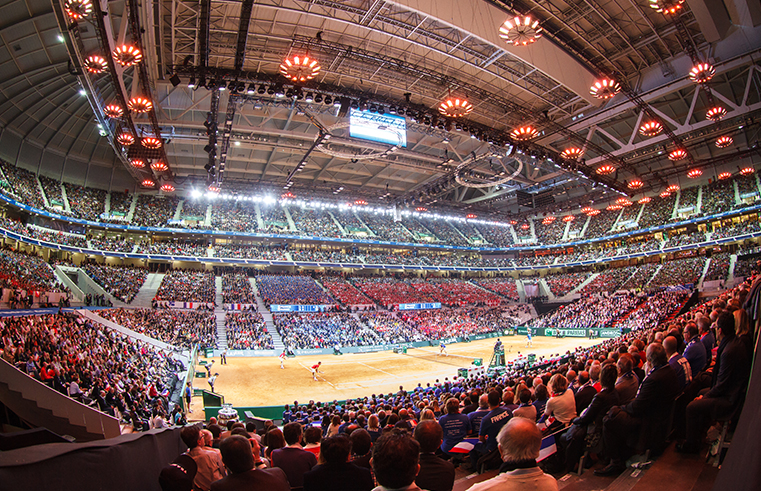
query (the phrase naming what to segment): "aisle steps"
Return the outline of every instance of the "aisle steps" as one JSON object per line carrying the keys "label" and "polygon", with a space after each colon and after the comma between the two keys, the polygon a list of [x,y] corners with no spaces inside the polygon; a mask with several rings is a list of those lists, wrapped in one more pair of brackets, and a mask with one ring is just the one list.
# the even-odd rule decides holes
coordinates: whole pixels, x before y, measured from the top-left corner
{"label": "aisle steps", "polygon": [[152,308],[152,301],[156,294],[156,293],[160,286],[165,274],[161,273],[150,273],[131,304],[132,307],[148,308]]}
{"label": "aisle steps", "polygon": [[222,276],[215,276],[215,306],[214,311],[216,324],[217,340],[217,347],[220,349],[227,349],[228,344],[227,339],[227,335],[225,323],[226,312],[224,307],[222,289]]}
{"label": "aisle steps", "polygon": [[254,278],[249,278],[250,283],[256,299],[258,312],[262,315],[267,330],[272,337],[275,351],[279,353],[283,351],[285,347],[283,341],[274,324],[273,315],[266,306],[258,291],[255,280]]}

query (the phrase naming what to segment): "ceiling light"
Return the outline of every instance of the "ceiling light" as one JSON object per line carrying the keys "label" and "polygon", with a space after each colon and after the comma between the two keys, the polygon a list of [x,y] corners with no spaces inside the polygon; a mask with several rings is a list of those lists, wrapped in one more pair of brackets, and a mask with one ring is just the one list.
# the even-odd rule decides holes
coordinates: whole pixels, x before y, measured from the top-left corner
{"label": "ceiling light", "polygon": [[161,191],[167,192],[171,192],[175,191],[175,187],[172,185],[168,183],[164,184],[160,187]]}
{"label": "ceiling light", "polygon": [[552,215],[551,215],[544,217],[541,224],[548,225],[552,223],[556,220],[556,217]]}
{"label": "ceiling light", "polygon": [[695,168],[690,170],[687,172],[687,177],[692,179],[696,179],[702,175],[702,170],[698,169],[699,168]]}
{"label": "ceiling light", "polygon": [[471,214],[467,214],[466,217],[468,219],[473,219],[477,218],[477,215],[475,214],[469,213]]}
{"label": "ceiling light", "polygon": [[727,114],[727,110],[720,106],[716,106],[709,109],[706,114],[706,118],[713,121],[718,121],[722,119]]}
{"label": "ceiling light", "polygon": [[515,220],[510,220],[509,223],[514,226],[515,224],[516,226],[518,222]]}
{"label": "ceiling light", "polygon": [[597,209],[593,209],[592,211],[587,214],[590,216],[595,216],[600,214],[601,212],[601,210]]}
{"label": "ceiling light", "polygon": [[248,95],[252,95],[256,93],[256,86],[254,83],[250,83],[246,92],[247,92]]}
{"label": "ceiling light", "polygon": [[126,45],[118,46],[113,50],[113,57],[115,61],[124,67],[128,67],[136,64],[141,61],[143,56],[140,50],[136,46]]}
{"label": "ceiling light", "polygon": [[675,14],[681,9],[683,4],[685,0],[649,0],[650,7],[656,10],[656,12],[666,14]]}
{"label": "ceiling light", "polygon": [[613,79],[603,78],[593,84],[590,88],[590,94],[595,97],[603,100],[613,98],[621,89],[620,84]]}
{"label": "ceiling light", "polygon": [[123,145],[128,146],[134,144],[135,140],[134,136],[130,133],[125,131],[122,131],[117,137],[117,141]]}
{"label": "ceiling light", "polygon": [[521,225],[521,229],[524,230],[528,230],[530,227],[531,226],[527,223],[525,223]]}
{"label": "ceiling light", "polygon": [[93,8],[91,0],[66,0],[64,3],[64,9],[71,19],[76,20],[82,19],[91,13]]}
{"label": "ceiling light", "polygon": [[143,187],[150,188],[155,186],[155,182],[153,180],[149,179],[144,179],[141,184]]}
{"label": "ceiling light", "polygon": [[624,197],[621,197],[617,199],[615,203],[623,206],[627,206],[624,204],[629,201],[628,198]]}
{"label": "ceiling light", "polygon": [[733,143],[733,141],[732,137],[728,136],[725,135],[720,137],[716,140],[715,145],[719,148],[725,148],[729,146]]}
{"label": "ceiling light", "polygon": [[670,184],[666,189],[669,193],[673,193],[679,191],[680,189],[680,188],[679,184]]}
{"label": "ceiling light", "polygon": [[87,57],[84,62],[84,65],[88,72],[95,74],[99,74],[104,72],[108,67],[107,62],[103,57],[97,54],[94,54]]}
{"label": "ceiling light", "polygon": [[524,16],[517,16],[511,19],[506,20],[503,25],[499,30],[499,36],[514,46],[525,46],[535,42],[542,34],[542,29],[539,25],[539,20],[534,19],[529,15]]}
{"label": "ceiling light", "polygon": [[162,141],[160,138],[152,137],[146,137],[142,138],[141,143],[144,147],[152,149],[157,149],[161,147],[162,145]]}
{"label": "ceiling light", "polygon": [[671,194],[668,190],[664,190],[666,191],[661,192],[659,196],[662,198],[666,198],[672,195]]}
{"label": "ceiling light", "polygon": [[314,102],[314,96],[312,92],[308,92],[305,97],[305,102],[310,103]]}
{"label": "ceiling light", "polygon": [[561,153],[561,157],[570,160],[577,160],[583,153],[582,149],[575,147],[571,147],[566,149]]}
{"label": "ceiling light", "polygon": [[415,211],[420,212],[424,212],[428,211],[428,209],[424,207],[419,207],[415,208]]}
{"label": "ceiling light", "polygon": [[303,82],[315,78],[319,73],[321,68],[318,63],[318,61],[308,56],[294,55],[286,58],[280,66],[280,73],[287,78],[295,82]]}
{"label": "ceiling light", "polygon": [[208,191],[215,194],[220,192],[220,188],[216,185],[214,184],[212,184],[207,187]]}
{"label": "ceiling light", "polygon": [[169,168],[167,164],[165,162],[161,161],[157,161],[151,164],[151,169],[155,171],[156,172],[164,172],[168,170]]}
{"label": "ceiling light", "polygon": [[606,164],[602,165],[596,169],[597,174],[604,175],[610,174],[614,172],[615,172],[616,168],[610,164]]}
{"label": "ceiling light", "polygon": [[130,110],[137,113],[149,112],[152,108],[152,102],[146,98],[140,96],[136,96],[129,100],[127,104]]}
{"label": "ceiling light", "polygon": [[135,158],[130,160],[130,165],[131,163],[132,167],[139,168],[144,168],[146,166],[144,159]]}
{"label": "ceiling light", "polygon": [[650,121],[641,125],[639,132],[642,135],[646,137],[651,137],[655,136],[659,134],[663,131],[663,125],[658,121]]}
{"label": "ceiling light", "polygon": [[570,222],[574,221],[575,217],[572,215],[567,215],[563,217],[562,221],[565,222]]}
{"label": "ceiling light", "polygon": [[651,198],[646,196],[638,200],[638,204],[645,204],[650,202],[651,200]]}
{"label": "ceiling light", "polygon": [[441,114],[447,117],[454,118],[458,118],[469,114],[473,109],[473,104],[464,99],[461,99],[457,97],[451,97],[451,96],[443,101],[440,105],[438,109]]}
{"label": "ceiling light", "polygon": [[674,150],[668,154],[668,156],[669,160],[673,161],[677,161],[682,159],[686,157],[687,156],[687,152],[683,149],[679,148]]}
{"label": "ceiling light", "polygon": [[724,180],[732,177],[732,173],[730,172],[728,172],[724,171],[726,172],[722,172],[718,175],[718,179],[720,180]]}
{"label": "ceiling light", "polygon": [[539,134],[538,130],[532,126],[528,125],[517,128],[512,131],[510,135],[514,140],[521,141],[525,141],[530,140],[538,136]]}
{"label": "ceiling light", "polygon": [[590,206],[586,206],[580,209],[581,213],[588,214],[592,212],[595,209]]}
{"label": "ceiling light", "polygon": [[123,109],[117,104],[109,104],[104,107],[104,113],[107,117],[112,118],[120,118],[123,114]]}
{"label": "ceiling light", "polygon": [[699,84],[707,82],[712,79],[715,74],[715,69],[710,63],[704,62],[706,63],[698,63],[690,70],[689,77],[692,81]]}
{"label": "ceiling light", "polygon": [[612,205],[608,205],[606,209],[609,211],[617,211],[622,209],[623,208],[622,205],[616,204],[610,204]]}
{"label": "ceiling light", "polygon": [[742,169],[741,168],[740,173],[741,175],[746,176],[754,173],[755,172],[754,168],[750,167],[746,167]]}
{"label": "ceiling light", "polygon": [[642,187],[643,187],[644,183],[640,179],[636,178],[630,181],[627,185],[629,189],[638,189]]}

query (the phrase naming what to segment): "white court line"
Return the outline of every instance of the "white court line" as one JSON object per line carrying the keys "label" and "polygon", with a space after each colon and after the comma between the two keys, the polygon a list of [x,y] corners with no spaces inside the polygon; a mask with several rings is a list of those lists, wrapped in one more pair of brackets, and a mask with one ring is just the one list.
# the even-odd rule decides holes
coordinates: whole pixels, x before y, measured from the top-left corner
{"label": "white court line", "polygon": [[[335,389],[337,387],[323,377],[318,374],[321,372],[317,372],[316,377],[327,383],[332,387]],[[303,363],[299,362],[299,365],[306,369],[307,370],[311,373],[312,372],[311,367],[306,367]]]}
{"label": "white court line", "polygon": [[399,378],[399,376],[388,372],[381,369],[379,369],[369,365],[362,362],[356,362],[359,363],[359,364],[386,374],[396,378]]}

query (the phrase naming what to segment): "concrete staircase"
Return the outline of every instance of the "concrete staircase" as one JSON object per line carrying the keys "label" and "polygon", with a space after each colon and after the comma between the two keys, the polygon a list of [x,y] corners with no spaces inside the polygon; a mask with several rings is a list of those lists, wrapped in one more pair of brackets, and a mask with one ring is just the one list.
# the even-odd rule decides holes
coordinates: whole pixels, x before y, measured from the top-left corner
{"label": "concrete staircase", "polygon": [[283,351],[285,347],[284,343],[277,330],[275,327],[272,313],[267,308],[257,289],[256,283],[254,278],[249,278],[250,283],[256,299],[258,312],[261,314],[265,323],[265,327],[272,337],[273,341],[274,350],[279,353]]}
{"label": "concrete staircase", "polygon": [[593,273],[593,274],[583,281],[576,287],[570,291],[567,295],[568,297],[577,293],[596,278],[598,277],[600,273]]}
{"label": "concrete staircase", "polygon": [[72,437],[79,441],[90,441],[116,437],[120,435],[120,425],[117,419],[82,404],[62,394],[18,370],[4,360],[0,360],[0,399],[5,407],[18,415],[32,427],[44,427],[56,433]]}
{"label": "concrete staircase", "polygon": [[147,308],[152,308],[152,301],[165,275],[162,273],[150,273],[136,296],[131,305],[134,307]]}
{"label": "concrete staircase", "polygon": [[220,349],[226,349],[228,345],[226,327],[225,322],[226,312],[224,307],[222,291],[222,276],[215,276],[215,307],[214,311],[216,323],[217,337],[217,344]]}
{"label": "concrete staircase", "polygon": [[[87,274],[84,270],[77,268],[76,270],[78,278],[77,279],[77,283],[80,289],[86,294],[88,293],[94,295],[103,295],[111,302],[114,307],[127,307],[128,304],[116,298],[109,293],[99,284]],[[61,266],[57,267],[61,269]]]}

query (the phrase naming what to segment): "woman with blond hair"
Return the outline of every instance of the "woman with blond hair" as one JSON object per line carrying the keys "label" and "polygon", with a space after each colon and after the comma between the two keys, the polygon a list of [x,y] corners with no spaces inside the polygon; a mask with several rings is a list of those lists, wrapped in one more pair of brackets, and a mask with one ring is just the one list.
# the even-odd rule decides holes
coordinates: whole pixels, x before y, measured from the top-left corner
{"label": "woman with blond hair", "polygon": [[738,309],[733,312],[735,323],[735,331],[738,338],[743,344],[746,349],[749,359],[752,359],[754,344],[754,333],[752,332],[750,319],[747,313],[744,309]]}
{"label": "woman with blond hair", "polygon": [[548,418],[552,416],[555,420],[547,425],[547,432],[551,432],[566,426],[577,416],[576,410],[575,397],[573,393],[568,387],[568,382],[565,376],[561,374],[554,374],[548,383],[551,395],[545,408],[544,415]]}

